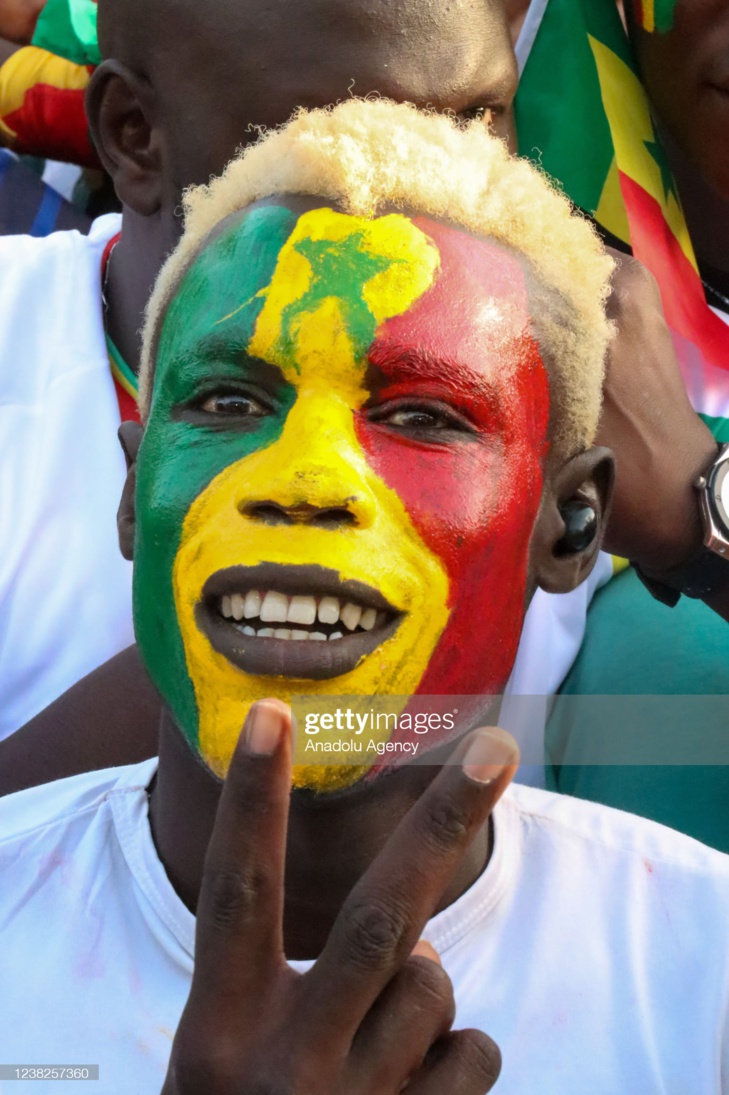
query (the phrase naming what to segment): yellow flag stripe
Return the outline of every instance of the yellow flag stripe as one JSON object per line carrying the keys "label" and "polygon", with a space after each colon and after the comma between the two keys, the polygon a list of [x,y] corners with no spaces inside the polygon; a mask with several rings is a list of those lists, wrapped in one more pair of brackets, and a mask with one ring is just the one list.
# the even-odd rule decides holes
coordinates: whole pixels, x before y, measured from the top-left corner
{"label": "yellow flag stripe", "polygon": [[617,162],[614,158],[607,176],[599,202],[594,214],[596,221],[624,243],[630,244],[630,228],[624,200],[621,189]]}
{"label": "yellow flag stripe", "polygon": [[62,90],[84,90],[89,80],[89,73],[87,69],[36,47],[29,46],[16,50],[0,68],[0,128],[7,136],[14,137],[15,133],[2,121],[2,117],[10,115],[22,108],[27,92],[37,85],[46,85]]}
{"label": "yellow flag stripe", "polygon": [[614,52],[596,39],[588,35],[598,71],[604,108],[607,116],[616,156],[617,168],[636,182],[661,206],[666,221],[690,263],[697,270],[696,261],[682,210],[673,192],[665,194],[660,168],[648,150],[647,144],[655,143],[656,137],[645,92],[636,75]]}

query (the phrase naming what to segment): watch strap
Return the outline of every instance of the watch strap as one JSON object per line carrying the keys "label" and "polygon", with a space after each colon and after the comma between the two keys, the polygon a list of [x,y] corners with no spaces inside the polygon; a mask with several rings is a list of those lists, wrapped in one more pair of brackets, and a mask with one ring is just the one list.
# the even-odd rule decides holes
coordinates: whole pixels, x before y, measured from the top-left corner
{"label": "watch strap", "polygon": [[723,557],[706,547],[702,547],[687,562],[656,578],[635,566],[636,574],[656,599],[673,608],[682,594],[692,598],[702,599],[723,591],[729,588],[729,560]]}

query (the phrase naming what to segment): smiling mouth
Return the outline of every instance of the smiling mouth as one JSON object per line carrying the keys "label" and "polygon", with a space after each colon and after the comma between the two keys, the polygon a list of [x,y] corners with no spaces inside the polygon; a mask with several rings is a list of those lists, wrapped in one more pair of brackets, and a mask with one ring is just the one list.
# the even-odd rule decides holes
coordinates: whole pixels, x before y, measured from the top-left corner
{"label": "smiling mouth", "polygon": [[313,565],[260,564],[254,567],[232,567],[216,572],[206,582],[196,610],[197,624],[215,649],[237,668],[254,675],[320,680],[333,678],[349,672],[394,634],[403,617],[376,589],[364,583],[343,579],[333,570]]}

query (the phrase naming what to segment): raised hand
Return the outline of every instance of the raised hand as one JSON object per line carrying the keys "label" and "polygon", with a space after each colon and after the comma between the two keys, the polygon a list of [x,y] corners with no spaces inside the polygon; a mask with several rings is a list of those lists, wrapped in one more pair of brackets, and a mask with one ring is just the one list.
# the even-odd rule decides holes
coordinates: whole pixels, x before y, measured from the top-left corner
{"label": "raised hand", "polygon": [[406,1087],[408,1095],[486,1095],[500,1072],[500,1053],[494,1042],[478,1030],[451,1031],[455,1010],[452,985],[429,945],[417,941],[470,844],[512,778],[519,758],[515,742],[500,729],[472,732],[409,813],[345,902],[319,958],[307,974],[298,974],[286,964],[283,946],[284,867],[291,774],[291,717],[285,705],[269,699],[255,706],[244,728],[222,792],[198,904],[195,966],[190,995],[176,1034],[163,1095],[399,1095]]}

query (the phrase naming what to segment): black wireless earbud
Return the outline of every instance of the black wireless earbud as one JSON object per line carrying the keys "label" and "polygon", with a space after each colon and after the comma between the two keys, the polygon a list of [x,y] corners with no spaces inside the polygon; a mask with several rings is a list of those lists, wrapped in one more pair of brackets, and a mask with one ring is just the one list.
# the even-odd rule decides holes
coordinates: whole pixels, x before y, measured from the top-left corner
{"label": "black wireless earbud", "polygon": [[570,501],[560,508],[560,513],[565,525],[565,531],[562,537],[555,546],[555,555],[575,554],[585,550],[594,540],[597,533],[597,515],[593,507],[587,503],[576,501]]}

